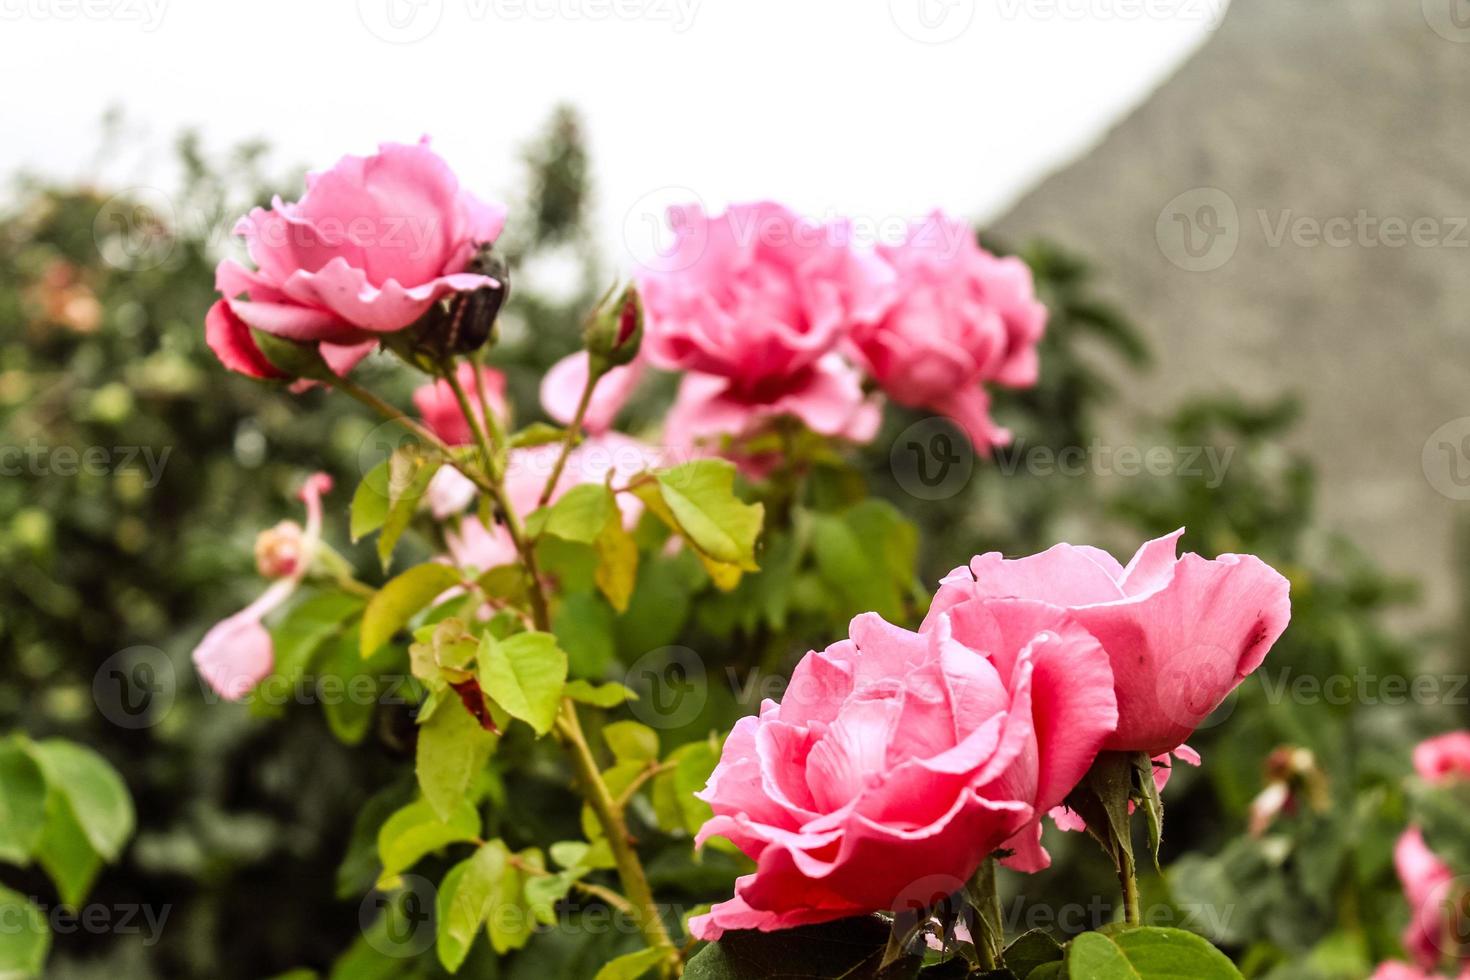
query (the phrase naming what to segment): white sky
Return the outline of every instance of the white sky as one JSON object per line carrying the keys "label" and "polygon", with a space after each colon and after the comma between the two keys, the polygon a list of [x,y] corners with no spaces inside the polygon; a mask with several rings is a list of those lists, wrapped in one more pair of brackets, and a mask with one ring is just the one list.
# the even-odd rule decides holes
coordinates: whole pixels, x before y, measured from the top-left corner
{"label": "white sky", "polygon": [[878,227],[940,207],[968,217],[992,215],[1032,183],[1085,148],[1209,35],[1227,0],[75,0],[0,0],[0,176],[24,166],[61,176],[87,173],[103,108],[117,103],[148,130],[150,151],[112,163],[106,175],[117,183],[168,187],[169,139],[181,126],[198,125],[213,148],[247,137],[267,137],[280,160],[324,167],[345,152],[367,152],[381,139],[411,140],[426,132],[470,187],[493,198],[517,186],[517,152],[560,100],[580,107],[590,130],[599,221],[607,246],[626,260],[652,245],[647,217],[674,199],[779,199],[812,216],[852,214]]}

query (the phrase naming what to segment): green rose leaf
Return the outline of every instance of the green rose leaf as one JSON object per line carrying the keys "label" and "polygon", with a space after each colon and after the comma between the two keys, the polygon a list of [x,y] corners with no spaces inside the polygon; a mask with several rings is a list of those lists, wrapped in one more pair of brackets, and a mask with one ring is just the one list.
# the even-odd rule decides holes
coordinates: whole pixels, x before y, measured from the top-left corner
{"label": "green rose leaf", "polygon": [[116,861],[135,826],[135,813],[133,803],[125,784],[117,772],[101,755],[86,747],[59,739],[53,739],[31,744],[31,752],[43,773],[51,793],[63,797],[88,843],[106,861]]}
{"label": "green rose leaf", "polygon": [[574,486],[548,507],[536,512],[527,521],[527,531],[535,536],[548,534],[565,540],[589,545],[594,543],[607,523],[610,515],[617,510],[610,489],[601,484],[587,483]]}
{"label": "green rose leaf", "polygon": [[0,861],[21,865],[28,864],[40,840],[44,825],[47,788],[42,770],[20,741],[12,739],[0,742]]}
{"label": "green rose leaf", "polygon": [[466,799],[461,799],[448,819],[443,819],[426,800],[418,800],[395,812],[384,824],[378,833],[378,851],[383,870],[383,879],[391,878],[413,866],[421,858],[450,844],[472,841],[480,834],[480,818],[475,806]]}
{"label": "green rose leaf", "polygon": [[461,802],[465,800],[473,779],[485,765],[499,740],[497,735],[484,729],[474,717],[451,698],[442,710],[437,710],[420,728],[416,752],[416,775],[425,799],[441,819],[450,820]]}
{"label": "green rose leaf", "polygon": [[388,460],[387,509],[377,544],[377,551],[384,571],[389,567],[394,549],[410,522],[433,477],[443,464],[442,458],[415,445],[407,445],[396,450]]}
{"label": "green rose leaf", "polygon": [[613,608],[620,614],[626,612],[636,585],[639,562],[639,552],[635,539],[624,527],[620,511],[615,506],[606,524],[594,543],[600,560],[594,574],[596,584]]}
{"label": "green rose leaf", "polygon": [[442,965],[451,973],[458,972],[481,926],[492,913],[507,866],[509,855],[504,844],[497,839],[484,845],[473,855],[450,870],[441,883],[437,898],[437,954]]}
{"label": "green rose leaf", "polygon": [[763,522],[764,505],[743,503],[734,493],[735,466],[726,460],[705,459],[654,472],[657,494],[650,494],[646,484],[639,494],[660,517],[671,523],[701,555],[720,565],[730,565],[744,571],[758,571],[754,550]]}
{"label": "green rose leaf", "polygon": [[907,615],[907,601],[914,591],[914,571],[918,556],[918,531],[891,504],[880,500],[865,500],[842,514],[814,514],[811,531],[812,551],[822,578],[841,599],[843,615],[872,610],[893,621],[902,621]]}
{"label": "green rose leaf", "polygon": [[1242,976],[1228,958],[1198,935],[1179,929],[1143,927],[1109,933],[1089,932],[1076,937],[1067,947],[1065,963],[1068,977],[1089,980],[1242,980]]}
{"label": "green rose leaf", "polygon": [[554,723],[567,677],[568,657],[558,646],[555,636],[540,632],[524,632],[499,640],[487,632],[482,638],[479,659],[479,676],[482,689],[510,715],[531,725],[539,735],[547,735]]}
{"label": "green rose leaf", "polygon": [[5,923],[5,928],[0,929],[0,978],[7,980],[26,980],[41,976],[51,944],[51,936],[44,914],[24,896],[0,886],[0,922]]}
{"label": "green rose leaf", "polygon": [[437,596],[460,583],[459,574],[448,565],[430,562],[411,568],[389,581],[370,599],[364,612],[359,650],[362,657],[367,658],[391,639],[393,635]]}
{"label": "green rose leaf", "polygon": [[579,702],[606,709],[615,707],[627,701],[637,699],[637,695],[629,688],[618,682],[610,682],[599,685],[594,685],[586,680],[576,679],[568,682],[564,690],[564,696]]}
{"label": "green rose leaf", "polygon": [[618,761],[641,763],[656,760],[659,754],[659,737],[656,731],[636,721],[619,721],[605,726],[602,733],[604,739]]}
{"label": "green rose leaf", "polygon": [[1011,942],[1004,950],[1002,957],[1005,967],[1018,978],[1029,978],[1034,970],[1043,965],[1061,961],[1063,957],[1063,949],[1045,930],[1033,929],[1023,934]]}
{"label": "green rose leaf", "polygon": [[63,903],[73,907],[80,907],[102,867],[103,858],[89,841],[86,832],[65,796],[54,790],[47,795],[46,822],[34,855],[55,885]]}
{"label": "green rose leaf", "polygon": [[555,905],[565,897],[576,882],[592,869],[586,868],[573,868],[554,874],[527,876],[523,895],[537,921],[547,925],[556,924]]}
{"label": "green rose leaf", "polygon": [[369,471],[355,489],[350,508],[350,536],[353,543],[382,527],[387,518],[389,509],[388,491],[390,459],[384,459]]}
{"label": "green rose leaf", "polygon": [[680,746],[669,754],[666,761],[674,764],[674,768],[661,773],[654,778],[651,792],[656,816],[660,827],[669,832],[694,834],[713,815],[709,804],[697,798],[693,795],[704,788],[720,757],[720,742],[713,738]]}

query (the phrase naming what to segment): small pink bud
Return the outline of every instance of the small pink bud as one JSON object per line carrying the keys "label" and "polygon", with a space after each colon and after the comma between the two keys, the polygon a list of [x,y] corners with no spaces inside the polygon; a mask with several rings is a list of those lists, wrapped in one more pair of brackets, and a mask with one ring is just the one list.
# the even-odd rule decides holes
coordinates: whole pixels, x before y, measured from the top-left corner
{"label": "small pink bud", "polygon": [[303,531],[300,525],[293,521],[286,520],[258,534],[255,544],[255,556],[257,569],[260,575],[268,580],[296,576],[301,564]]}

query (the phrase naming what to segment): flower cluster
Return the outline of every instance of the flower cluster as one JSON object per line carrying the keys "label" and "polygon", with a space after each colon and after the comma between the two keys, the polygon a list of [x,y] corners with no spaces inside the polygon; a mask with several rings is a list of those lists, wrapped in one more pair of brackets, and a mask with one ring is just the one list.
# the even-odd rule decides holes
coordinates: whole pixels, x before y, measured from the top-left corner
{"label": "flower cluster", "polygon": [[[1027,558],[982,554],[942,578],[916,630],[866,612],[851,620],[847,638],[801,660],[784,698],[737,722],[727,739],[664,750],[659,733],[630,720],[582,728],[581,712],[614,710],[636,693],[570,658],[571,639],[616,641],[615,618],[631,610],[644,568],[695,554],[700,589],[731,593],[785,543],[793,569],[813,560],[796,530],[817,520],[843,522],[863,505],[822,503],[773,458],[841,460],[831,446],[873,440],[887,399],[951,417],[982,454],[1010,437],[990,416],[990,387],[1034,385],[1046,315],[1024,263],[985,252],[968,226],[936,211],[895,242],[860,248],[847,222],[812,223],[776,203],[737,205],[716,216],[690,205],[670,211],[674,248],[588,314],[580,350],[556,363],[540,381],[540,410],[559,425],[518,425],[505,375],[481,362],[510,282],[495,247],[506,210],[474,198],[426,144],[390,145],[308,177],[302,200],[254,210],[237,225],[253,265],[222,261],[205,339],[226,367],[257,379],[328,385],[374,409],[416,438],[369,471],[351,499],[352,536],[373,534],[384,573],[405,530],[421,530],[433,556],[376,588],[353,578],[345,559],[321,540],[325,474],[307,480],[305,527],[283,521],[256,542],[257,569],[273,582],[256,602],[210,629],[193,654],[200,676],[226,699],[241,699],[277,667],[266,625],[306,581],[333,596],[311,634],[352,638],[365,663],[386,652],[415,678],[417,799],[384,824],[379,839],[385,881],[441,845],[474,845],[476,853],[445,875],[437,955],[453,973],[486,916],[497,953],[520,948],[530,936],[496,931],[489,890],[520,903],[522,869],[536,868],[537,907],[578,885],[630,912],[647,944],[618,974],[678,975],[685,955],[659,910],[625,811],[647,784],[661,829],[727,839],[756,864],[727,900],[688,921],[693,937],[717,941],[726,930],[776,930],[876,912],[913,910],[960,891],[993,856],[1024,873],[1049,867],[1042,823],[1093,833],[1115,859],[1129,925],[1139,924],[1128,807],[1147,804],[1156,848],[1162,791],[1174,761],[1201,762],[1185,741],[1264,659],[1291,617],[1288,581],[1254,556],[1177,554],[1183,529],[1143,544],[1125,566],[1100,549],[1062,544]],[[583,794],[586,842],[564,841],[547,851],[564,871],[546,872],[540,845],[512,857],[504,840],[485,840],[477,819],[484,768],[512,720],[542,738],[555,732]],[[650,369],[682,373],[657,446],[615,429],[619,415]],[[379,346],[425,376],[407,413],[347,375]],[[385,846],[395,831],[433,825],[431,848]],[[822,614],[825,633],[858,608],[911,609],[907,600],[890,606],[864,602]],[[622,896],[581,877],[615,869]],[[688,796],[707,777],[708,821]],[[853,524],[853,549],[883,549]],[[736,465],[769,479],[738,486]]]}
{"label": "flower cluster", "polygon": [[969,227],[938,212],[911,227],[903,242],[866,251],[854,245],[846,223],[814,224],[775,203],[734,206],[714,217],[693,206],[670,210],[675,245],[661,263],[638,277],[648,312],[647,360],[658,367],[686,372],[669,423],[669,441],[680,447],[751,435],[772,417],[795,416],[814,432],[864,443],[874,438],[879,420],[877,406],[865,389],[864,375],[897,402],[953,416],[980,450],[1008,441],[1009,435],[990,421],[985,383],[1027,387],[1037,380],[1036,346],[1045,327],[1046,309],[1036,300],[1029,269],[1017,259],[999,259],[981,249]]}
{"label": "flower cluster", "polygon": [[[1449,864],[1431,849],[1420,826],[1411,826],[1400,835],[1394,850],[1394,863],[1410,912],[1410,921],[1401,938],[1405,949],[1413,963],[1384,962],[1374,975],[1374,980],[1435,980],[1439,966],[1447,959],[1457,960],[1459,978],[1470,978],[1470,958],[1465,957],[1462,934],[1456,934],[1465,897],[1465,880],[1457,877]],[[1455,731],[1419,743],[1413,754],[1413,765],[1418,778],[1429,787],[1456,788],[1470,778],[1470,731]]]}
{"label": "flower cluster", "polygon": [[728,929],[776,929],[880,910],[903,910],[916,881],[935,876],[958,887],[992,851],[1008,851],[1007,864],[1028,872],[1050,864],[1040,841],[1042,817],[1062,804],[1102,750],[1159,756],[1184,749],[1183,742],[1262,660],[1288,624],[1288,581],[1254,556],[1175,557],[1180,531],[1144,544],[1125,568],[1101,549],[1064,545],[1018,560],[985,554],[945,578],[919,631],[910,633],[869,614],[854,620],[849,639],[806,657],[796,669],[784,702],[769,701],[734,729],[703,795],[716,814],[699,836],[725,835],[757,863],[757,872],[739,880],[735,897],[690,923],[696,935],[715,939]]}

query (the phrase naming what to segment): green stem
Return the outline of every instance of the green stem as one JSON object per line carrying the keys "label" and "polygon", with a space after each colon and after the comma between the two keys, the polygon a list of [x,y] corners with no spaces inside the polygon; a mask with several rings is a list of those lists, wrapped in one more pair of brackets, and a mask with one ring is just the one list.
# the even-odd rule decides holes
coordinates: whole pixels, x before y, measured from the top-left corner
{"label": "green stem", "polygon": [[586,798],[606,835],[624,891],[632,907],[634,918],[649,946],[666,951],[668,965],[675,969],[680,957],[660,916],[650,886],[630,837],[622,810],[603,779],[582,730],[573,702],[564,699],[557,726],[569,750]]}
{"label": "green stem", "polygon": [[[586,797],[607,838],[630,909],[650,946],[667,951],[665,973],[677,974],[681,957],[660,917],[645,873],[631,840],[622,811],[603,778],[577,718],[575,703],[564,697],[557,727],[567,746]],[[399,424],[432,446],[496,503],[503,515],[510,536],[528,573],[533,623],[537,630],[550,632],[550,614],[539,576],[533,543],[526,536],[519,516],[504,490],[502,475],[491,447],[504,444],[504,436],[492,411],[483,412],[484,427],[451,369],[443,372],[470,424],[488,472],[459,462],[448,445],[432,432],[368,390],[342,377],[330,382],[336,388]]]}
{"label": "green stem", "polygon": [[1122,890],[1124,919],[1129,926],[1141,926],[1140,902],[1134,858],[1126,849],[1119,848],[1119,879]]}
{"label": "green stem", "polygon": [[565,430],[559,453],[552,470],[539,498],[538,506],[544,507],[551,499],[581,428],[595,388],[603,375],[594,370],[589,356],[588,375],[572,420]]}
{"label": "green stem", "polygon": [[[451,365],[441,365],[442,376],[453,392],[470,426],[480,452],[489,479],[482,487],[491,497],[501,512],[509,535],[526,568],[529,584],[528,593],[532,608],[533,619],[538,630],[550,631],[549,608],[542,586],[533,542],[527,538],[519,516],[504,489],[503,474],[496,451],[497,446],[504,445],[504,438],[494,414],[483,400],[484,412],[475,412]],[[486,425],[494,432],[494,443],[487,433]]]}
{"label": "green stem", "polygon": [[[681,958],[662,921],[649,884],[627,828],[622,809],[606,784],[583,733],[574,702],[564,697],[557,726],[569,751],[585,796],[608,841],[623,889],[646,943],[667,952],[667,969],[675,973]],[[491,491],[529,576],[533,620],[538,630],[550,631],[548,606],[542,590],[533,542],[527,538],[520,517],[503,489],[503,477],[494,448],[505,445],[504,433],[487,403],[484,413],[473,412],[469,397],[451,369],[442,371],[470,424],[491,476]]]}
{"label": "green stem", "polygon": [[369,390],[344,377],[335,377],[325,382],[348,395],[388,419],[397,423],[415,436],[436,449],[468,478],[480,485],[479,476],[457,463],[450,447],[430,430]]}

